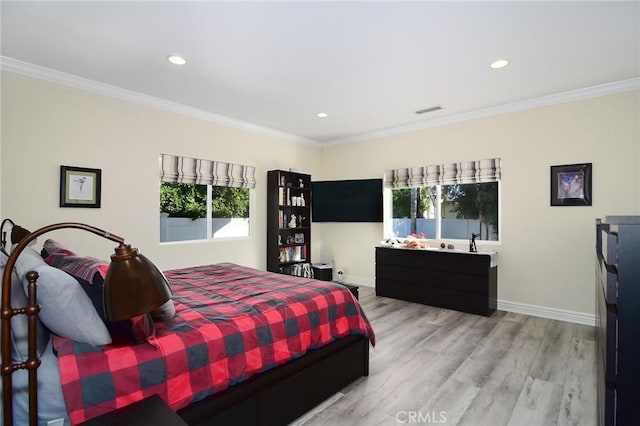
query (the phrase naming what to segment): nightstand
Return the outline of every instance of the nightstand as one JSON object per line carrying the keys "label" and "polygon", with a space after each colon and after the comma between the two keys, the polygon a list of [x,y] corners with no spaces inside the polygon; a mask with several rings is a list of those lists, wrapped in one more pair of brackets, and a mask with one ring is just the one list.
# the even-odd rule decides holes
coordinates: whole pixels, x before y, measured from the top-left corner
{"label": "nightstand", "polygon": [[82,426],[111,426],[115,425],[138,426],[187,426],[187,423],[164,402],[158,395],[154,395],[145,399],[136,402],[132,404],[92,419],[82,424]]}

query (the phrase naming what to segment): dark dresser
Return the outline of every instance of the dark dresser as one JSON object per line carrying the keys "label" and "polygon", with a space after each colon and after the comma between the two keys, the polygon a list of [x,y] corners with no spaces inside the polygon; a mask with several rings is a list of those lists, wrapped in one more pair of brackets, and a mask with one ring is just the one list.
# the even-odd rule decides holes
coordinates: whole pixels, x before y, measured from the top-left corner
{"label": "dark dresser", "polygon": [[489,253],[471,253],[458,250],[376,247],[376,276],[375,283],[376,295],[393,298],[487,316],[491,316],[497,307],[497,260]]}
{"label": "dark dresser", "polygon": [[640,425],[640,216],[608,216],[596,221],[596,318],[598,346],[597,344],[597,381],[598,425]]}

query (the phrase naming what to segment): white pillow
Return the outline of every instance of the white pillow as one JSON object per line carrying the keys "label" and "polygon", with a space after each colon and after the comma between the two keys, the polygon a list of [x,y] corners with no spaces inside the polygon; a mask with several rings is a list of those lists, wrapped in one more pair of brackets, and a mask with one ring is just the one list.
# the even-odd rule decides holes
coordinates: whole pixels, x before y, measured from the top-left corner
{"label": "white pillow", "polygon": [[15,269],[17,273],[20,280],[24,280],[26,275],[30,271],[34,271],[36,267],[42,265],[46,265],[45,261],[37,251],[30,247],[26,247],[20,254],[15,264]]}
{"label": "white pillow", "polygon": [[16,270],[22,281],[25,294],[27,290],[28,282],[26,278],[26,272],[33,271],[38,273],[39,277],[37,281],[37,298],[41,308],[39,318],[52,332],[75,341],[97,346],[111,343],[111,337],[104,323],[97,313],[90,299],[75,278],[63,271],[48,265],[36,251],[28,246],[20,255],[16,263]]}

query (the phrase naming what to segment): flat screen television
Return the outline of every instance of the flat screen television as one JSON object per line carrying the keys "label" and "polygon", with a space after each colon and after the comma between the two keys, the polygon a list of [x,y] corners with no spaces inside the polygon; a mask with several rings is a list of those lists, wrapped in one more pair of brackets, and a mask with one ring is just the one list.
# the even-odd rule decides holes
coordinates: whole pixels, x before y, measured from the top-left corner
{"label": "flat screen television", "polygon": [[383,210],[382,179],[359,179],[353,180],[318,181],[311,182],[312,200],[312,222],[383,222]]}

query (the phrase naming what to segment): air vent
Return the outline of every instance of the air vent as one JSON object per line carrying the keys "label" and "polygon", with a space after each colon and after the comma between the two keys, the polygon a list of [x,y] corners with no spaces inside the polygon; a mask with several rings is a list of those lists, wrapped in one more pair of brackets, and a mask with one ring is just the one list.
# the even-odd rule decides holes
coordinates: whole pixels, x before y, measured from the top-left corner
{"label": "air vent", "polygon": [[431,107],[416,111],[415,113],[418,114],[422,114],[435,111],[442,109],[442,107],[440,106],[435,106]]}

